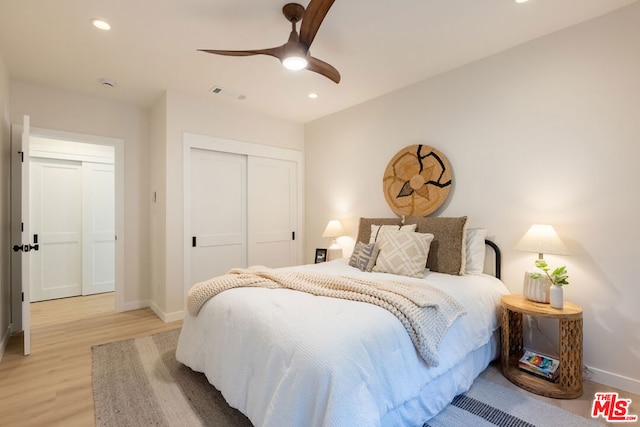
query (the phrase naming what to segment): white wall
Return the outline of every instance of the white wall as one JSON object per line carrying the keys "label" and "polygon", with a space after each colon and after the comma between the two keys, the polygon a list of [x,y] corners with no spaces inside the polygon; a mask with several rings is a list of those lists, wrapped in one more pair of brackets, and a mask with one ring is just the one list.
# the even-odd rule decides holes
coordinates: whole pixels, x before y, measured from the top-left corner
{"label": "white wall", "polygon": [[[164,223],[166,233],[154,233],[153,238],[163,240],[158,242],[160,248],[164,248],[164,281],[160,287],[164,297],[154,301],[157,305],[154,309],[165,321],[182,317],[184,306],[184,270],[183,253],[185,240],[183,225],[183,133],[187,132],[302,151],[304,150],[304,128],[302,124],[269,117],[249,110],[231,102],[214,101],[203,97],[193,97],[170,91],[160,103],[164,103],[166,107],[166,114],[154,113],[154,120],[166,120],[165,167],[156,174],[151,184],[151,191],[158,191],[158,198],[165,204]],[[160,140],[153,142],[154,150],[159,147],[155,144]]]}
{"label": "white wall", "polygon": [[30,114],[32,127],[118,138],[125,140],[125,260],[125,308],[130,309],[150,305],[165,321],[181,318],[183,309],[183,169],[182,165],[183,133],[190,132],[303,151],[304,147],[304,125],[265,116],[231,104],[169,92],[160,98],[151,110],[31,85],[13,81],[11,85],[11,122],[20,122],[23,114]]}
{"label": "white wall", "polygon": [[10,190],[10,115],[9,111],[10,103],[10,87],[9,76],[2,57],[0,54],[0,361],[9,336],[9,326],[11,318],[10,289]]}
{"label": "white wall", "polygon": [[13,81],[11,85],[11,122],[21,124],[23,115],[29,115],[31,119],[31,126],[41,128],[106,137],[118,138],[124,140],[125,206],[125,291],[124,300],[126,310],[148,305],[149,293],[149,226],[148,222],[150,206],[149,187],[149,145],[148,141],[149,117],[148,111],[141,108],[57,90],[40,87]]}
{"label": "white wall", "polygon": [[446,205],[435,214],[443,216],[470,215],[472,226],[486,227],[504,253],[504,281],[513,293],[521,293],[524,270],[531,269],[536,255],[513,251],[516,242],[532,223],[552,223],[572,250],[572,257],[545,256],[552,265],[567,265],[571,284],[565,288],[565,298],[584,308],[584,361],[594,372],[593,379],[640,394],[640,294],[635,263],[640,257],[638,217],[640,193],[635,187],[640,180],[640,125],[640,48],[640,3],[520,46],[305,125],[307,242],[306,261],[312,262],[314,249],[328,245],[320,236],[329,218],[341,219],[355,239],[358,216],[393,216],[382,195],[382,174],[388,162],[397,151],[410,144],[429,144],[445,153],[454,171],[454,185]]}
{"label": "white wall", "polygon": [[151,283],[150,287],[151,297],[151,308],[160,315],[166,306],[166,271],[165,264],[166,242],[165,234],[166,230],[166,170],[166,128],[167,124],[166,117],[167,112],[166,101],[166,93],[156,103],[151,111],[150,142],[150,190],[149,188],[151,206],[150,219],[150,242],[149,246],[151,261]]}

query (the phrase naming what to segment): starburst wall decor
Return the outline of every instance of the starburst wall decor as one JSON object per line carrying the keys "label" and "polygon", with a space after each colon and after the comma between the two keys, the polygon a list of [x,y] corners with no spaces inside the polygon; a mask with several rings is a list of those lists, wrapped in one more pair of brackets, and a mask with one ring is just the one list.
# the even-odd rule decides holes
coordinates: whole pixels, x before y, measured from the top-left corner
{"label": "starburst wall decor", "polygon": [[383,188],[385,199],[393,211],[400,216],[413,216],[422,217],[430,214],[440,207],[448,197],[452,182],[450,167],[446,157],[438,150],[427,145],[410,145],[399,151],[388,164],[383,177]]}

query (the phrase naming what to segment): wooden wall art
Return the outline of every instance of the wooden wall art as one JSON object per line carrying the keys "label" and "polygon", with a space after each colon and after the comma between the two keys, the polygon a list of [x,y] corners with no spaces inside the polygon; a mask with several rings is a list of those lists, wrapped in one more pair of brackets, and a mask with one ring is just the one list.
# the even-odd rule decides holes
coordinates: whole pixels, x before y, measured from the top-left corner
{"label": "wooden wall art", "polygon": [[426,145],[410,145],[401,150],[391,159],[384,173],[383,182],[383,189],[385,198],[388,204],[395,213],[401,216],[413,216],[422,217],[427,216],[436,210],[447,199],[452,183],[450,166],[445,156],[438,150]]}

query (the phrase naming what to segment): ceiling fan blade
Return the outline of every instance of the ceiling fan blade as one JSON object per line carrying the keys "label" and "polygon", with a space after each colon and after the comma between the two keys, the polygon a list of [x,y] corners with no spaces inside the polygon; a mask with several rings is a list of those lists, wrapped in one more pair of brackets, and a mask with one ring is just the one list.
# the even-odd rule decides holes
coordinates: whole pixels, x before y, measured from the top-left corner
{"label": "ceiling fan blade", "polygon": [[307,7],[301,24],[299,40],[308,47],[311,45],[322,22],[335,0],[311,0]]}
{"label": "ceiling fan blade", "polygon": [[267,55],[282,59],[284,51],[283,46],[278,47],[265,49],[235,51],[237,50],[220,50],[198,49],[200,51],[213,54],[229,56],[242,56],[263,55]]}
{"label": "ceiling fan blade", "polygon": [[340,74],[336,68],[329,64],[323,61],[313,57],[309,56],[308,61],[307,70],[315,72],[324,76],[328,78],[336,83],[339,83],[341,78]]}

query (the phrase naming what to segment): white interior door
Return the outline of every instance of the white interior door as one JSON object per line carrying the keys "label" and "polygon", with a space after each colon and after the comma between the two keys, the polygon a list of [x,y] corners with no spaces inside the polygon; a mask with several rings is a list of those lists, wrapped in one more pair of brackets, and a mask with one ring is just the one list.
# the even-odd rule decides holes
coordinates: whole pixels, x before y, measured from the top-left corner
{"label": "white interior door", "polygon": [[46,159],[32,158],[30,164],[30,209],[31,231],[37,237],[40,250],[32,254],[30,273],[31,273],[31,298],[32,302],[81,295],[82,291],[82,162],[54,159]]}
{"label": "white interior door", "polygon": [[11,278],[12,332],[23,331],[24,341],[24,355],[30,354],[31,339],[30,334],[30,289],[29,285],[30,255],[37,245],[30,245],[29,205],[29,117],[24,115],[23,126],[12,126],[11,149],[11,238],[13,249],[11,258]]}
{"label": "white interior door", "polygon": [[189,190],[190,194],[191,254],[191,268],[190,283],[186,283],[187,289],[197,282],[226,273],[230,268],[246,266],[247,260],[246,187],[246,171],[247,165],[246,156],[192,148],[190,152]]}
{"label": "white interior door", "polygon": [[88,295],[115,291],[115,191],[114,168],[113,164],[103,164],[83,162],[82,167],[82,254],[83,264],[82,295]]}
{"label": "white interior door", "polygon": [[248,198],[249,202],[248,219],[248,255],[249,265],[263,265],[273,268],[289,266],[296,264],[297,252],[296,232],[297,228],[297,168],[295,162],[284,160],[249,156],[248,161]]}

